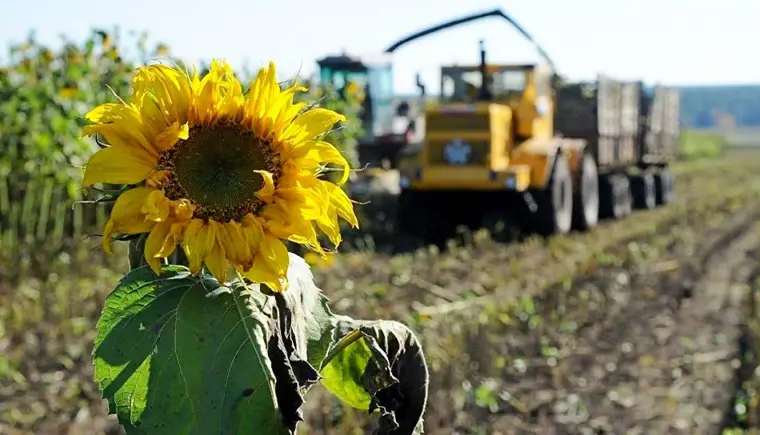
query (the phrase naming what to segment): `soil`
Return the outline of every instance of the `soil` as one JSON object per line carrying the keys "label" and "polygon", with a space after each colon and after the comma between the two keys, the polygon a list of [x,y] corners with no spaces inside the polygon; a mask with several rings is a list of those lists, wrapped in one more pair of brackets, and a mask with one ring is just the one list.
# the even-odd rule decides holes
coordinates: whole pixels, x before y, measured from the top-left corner
{"label": "soil", "polygon": [[[371,242],[339,256],[331,267],[315,270],[318,283],[330,298],[333,311],[361,318],[387,317],[408,323],[422,341],[432,374],[426,419],[426,434],[715,434],[738,424],[734,400],[755,367],[747,364],[748,325],[753,319],[746,306],[753,300],[760,250],[760,193],[758,156],[748,151],[711,162],[684,163],[678,166],[676,202],[650,211],[640,211],[622,221],[606,221],[591,232],[505,244],[493,242],[483,233],[461,235],[467,245],[425,249],[393,256],[392,200],[364,208],[366,224],[360,239]],[[118,277],[118,270],[66,273],[70,265],[45,278],[9,289],[0,285],[0,325],[7,329],[0,341],[0,370],[10,367],[0,379],[0,434],[66,434],[121,433],[91,380],[90,356],[94,327],[105,294]],[[345,408],[317,388],[308,394],[301,434],[369,434],[374,420],[361,412]]]}

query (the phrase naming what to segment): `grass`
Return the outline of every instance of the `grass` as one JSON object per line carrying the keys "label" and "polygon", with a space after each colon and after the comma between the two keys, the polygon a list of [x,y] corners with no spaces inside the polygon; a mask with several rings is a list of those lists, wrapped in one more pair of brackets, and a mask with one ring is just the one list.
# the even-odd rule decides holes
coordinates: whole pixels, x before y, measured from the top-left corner
{"label": "grass", "polygon": [[[690,353],[709,352],[715,337],[731,330],[706,309],[692,315],[718,330],[708,339],[698,334],[704,327],[679,328],[668,306],[683,303],[686,288],[704,277],[710,264],[727,265],[730,255],[711,256],[724,251],[755,216],[760,195],[758,154],[748,151],[711,160],[693,160],[676,165],[678,201],[670,206],[635,214],[621,222],[605,222],[592,232],[507,245],[496,244],[483,233],[468,235],[468,244],[441,252],[433,248],[400,255],[365,251],[342,254],[315,272],[318,283],[329,296],[334,310],[362,318],[384,317],[402,320],[414,328],[422,340],[431,365],[431,406],[427,412],[428,433],[512,433],[517,426],[527,431],[561,427],[571,431],[595,427],[619,433],[623,425],[647,428],[649,433],[659,433],[657,424],[675,424],[685,410],[661,390],[672,383],[670,361],[686,350],[657,342],[659,330],[697,343]],[[90,246],[81,246],[30,272],[17,283],[0,282],[0,433],[99,433],[114,427],[91,379],[90,354],[95,324],[105,297],[124,269],[124,264],[95,261]],[[308,399],[305,433],[365,433],[368,417],[341,406],[317,389]],[[653,387],[631,393],[627,379],[634,370]],[[363,238],[377,241],[392,236],[392,227],[385,225]],[[715,410],[694,397],[683,402],[706,412]],[[650,421],[634,419],[638,412],[652,413]],[[704,375],[699,379],[716,392],[725,385],[709,384]],[[633,399],[637,413],[624,411]],[[670,360],[656,351],[660,348],[668,349]],[[627,342],[635,350],[619,352]],[[716,363],[715,378],[725,366]],[[735,343],[728,340],[723,349],[732,349]]]}
{"label": "grass", "polygon": [[699,131],[685,131],[680,135],[679,152],[682,158],[689,160],[696,159],[714,157],[721,155],[729,144],[725,136],[718,133]]}

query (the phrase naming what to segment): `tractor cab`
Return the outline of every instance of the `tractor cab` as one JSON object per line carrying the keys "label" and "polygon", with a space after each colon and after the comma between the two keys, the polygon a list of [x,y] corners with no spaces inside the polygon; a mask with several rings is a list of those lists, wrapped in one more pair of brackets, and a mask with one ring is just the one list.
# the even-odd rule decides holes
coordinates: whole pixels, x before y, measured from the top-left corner
{"label": "tractor cab", "polygon": [[343,93],[348,85],[352,83],[363,89],[364,93],[362,123],[367,139],[371,139],[386,134],[391,130],[394,117],[392,67],[389,59],[384,56],[375,56],[374,58],[343,55],[328,56],[318,61],[321,83],[332,87],[334,91]]}
{"label": "tractor cab", "polygon": [[516,142],[532,137],[552,135],[553,93],[551,85],[552,71],[548,66],[541,64],[486,64],[485,59],[485,50],[481,44],[481,65],[453,66],[442,66],[441,73],[440,107],[434,111],[441,115],[450,112],[471,112],[473,116],[489,117],[494,105],[507,106],[510,113],[509,117],[512,121]]}
{"label": "tractor cab", "polygon": [[[483,77],[479,66],[445,66],[441,68],[441,103],[475,103],[479,101],[485,101],[506,104],[514,103],[521,98],[528,84],[532,80],[530,67],[504,65],[487,65],[486,86],[483,86]],[[490,95],[483,94],[484,88]]]}

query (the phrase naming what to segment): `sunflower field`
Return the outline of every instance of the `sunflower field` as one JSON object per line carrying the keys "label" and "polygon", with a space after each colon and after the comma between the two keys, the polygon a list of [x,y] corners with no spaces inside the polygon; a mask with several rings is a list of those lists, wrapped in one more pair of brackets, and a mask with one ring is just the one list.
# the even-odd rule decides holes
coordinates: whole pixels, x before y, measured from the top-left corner
{"label": "sunflower field", "polygon": [[[0,110],[4,115],[0,129],[0,242],[3,247],[0,296],[15,295],[14,284],[45,276],[52,284],[61,275],[82,280],[109,269],[81,249],[90,246],[111,253],[111,234],[131,243],[110,259],[123,267],[126,259],[130,272],[110,283],[116,287],[94,309],[101,313],[97,322],[60,332],[69,338],[83,334],[93,341],[91,375],[122,430],[143,433],[231,430],[237,432],[293,433],[302,418],[303,394],[318,381],[344,403],[363,410],[381,410],[380,426],[407,432],[419,426],[426,396],[427,369],[416,336],[399,322],[358,320],[332,314],[305,261],[286,250],[285,239],[318,247],[316,225],[336,244],[340,239],[339,216],[357,226],[351,201],[335,182],[348,180],[355,155],[360,94],[315,87],[291,101],[304,80],[278,81],[273,63],[253,77],[238,76],[224,61],[200,66],[196,77],[160,43],[148,48],[147,35],[141,35],[134,50],[123,47],[118,34],[97,30],[81,45],[64,39],[61,49],[47,48],[30,35],[24,43],[12,46],[0,76]],[[0,391],[4,394],[29,387],[30,373],[13,355],[26,347],[6,333],[40,325],[28,314],[55,311],[48,296],[39,295],[42,312],[12,303],[0,307]],[[0,433],[10,420],[16,428],[37,419],[39,408],[0,408]],[[73,315],[93,299],[84,291],[55,304]],[[171,255],[169,239],[184,243],[181,255]],[[83,237],[101,233],[102,246],[84,242]],[[396,376],[414,370],[415,380],[400,382]],[[311,201],[311,215],[300,212]],[[372,375],[376,386],[361,382]],[[66,380],[76,382],[73,372]]]}
{"label": "sunflower field", "polygon": [[[353,204],[361,228],[345,232],[337,254],[292,257],[294,287],[278,295],[239,279],[223,285],[208,275],[191,275],[178,257],[159,280],[142,262],[145,239],[114,245],[114,256],[101,255],[100,237],[112,210],[109,195],[116,186],[83,189],[83,166],[108,138],[82,138],[86,112],[130,96],[136,68],[148,64],[182,65],[167,46],[143,36],[96,29],[83,41],[64,40],[58,49],[46,46],[33,37],[11,47],[0,65],[0,408],[0,434],[90,434],[218,432],[219,425],[240,423],[239,433],[282,429],[283,420],[304,434],[410,433],[424,410],[425,433],[473,435],[527,433],[749,433],[760,428],[760,180],[760,147],[736,148],[718,133],[688,132],[682,136],[680,160],[673,165],[677,195],[669,206],[637,211],[627,219],[602,221],[597,229],[544,239],[520,233],[510,244],[492,240],[486,231],[461,231],[445,246],[422,246],[399,238],[393,224],[397,200],[391,191],[371,190]],[[296,98],[343,114],[347,119],[324,135],[355,168],[361,95],[314,86]],[[260,380],[268,360],[283,382],[263,394]],[[267,413],[258,423],[242,417],[278,406],[284,420]],[[253,82],[256,73],[241,68],[237,76],[244,85]],[[270,316],[234,316],[253,307]],[[370,358],[389,362],[367,369]],[[213,67],[199,64],[201,76]],[[393,432],[393,423],[407,428]],[[394,319],[367,322],[353,319]]]}
{"label": "sunflower field", "polygon": [[[48,259],[69,247],[80,245],[84,237],[98,233],[107,219],[108,206],[77,202],[94,196],[81,188],[82,167],[97,147],[94,139],[81,137],[82,128],[86,123],[84,116],[89,109],[103,103],[117,101],[117,96],[129,95],[131,78],[136,67],[151,62],[181,62],[172,57],[168,47],[160,43],[150,43],[147,34],[122,36],[118,31],[94,30],[84,42],[70,40],[64,37],[60,47],[52,48],[40,43],[32,32],[24,42],[9,46],[7,59],[0,69],[0,131],[0,259],[22,257],[21,269],[44,267]],[[314,86],[298,96],[302,100],[344,113],[348,121],[328,134],[327,140],[336,145],[352,163],[356,163],[356,139],[361,133],[360,123],[351,121],[358,116],[360,103],[354,94],[342,99],[334,90]],[[0,268],[0,277],[10,278],[19,272],[18,266],[9,271]],[[251,83],[252,75],[243,71],[240,77],[244,83]],[[198,68],[202,74],[209,68],[201,64]],[[309,84],[307,80],[300,79],[301,84]]]}

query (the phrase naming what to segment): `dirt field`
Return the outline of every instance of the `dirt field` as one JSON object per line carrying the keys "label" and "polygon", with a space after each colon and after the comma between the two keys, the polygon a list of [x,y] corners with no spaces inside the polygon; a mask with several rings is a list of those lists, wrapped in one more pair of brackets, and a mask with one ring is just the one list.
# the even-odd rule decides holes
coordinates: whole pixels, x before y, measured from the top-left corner
{"label": "dirt field", "polygon": [[[480,233],[467,237],[469,244],[443,252],[433,249],[400,255],[384,254],[392,250],[392,210],[382,199],[364,209],[367,230],[353,237],[353,246],[377,251],[342,254],[329,269],[316,270],[317,281],[331,299],[333,310],[362,318],[383,317],[405,321],[419,334],[431,367],[431,387],[426,418],[426,434],[719,434],[723,429],[752,426],[757,419],[754,370],[759,319],[754,301],[760,269],[760,175],[760,151],[736,151],[716,161],[681,163],[677,168],[677,198],[673,205],[636,214],[620,222],[605,222],[593,232],[546,240],[532,239],[507,245],[494,243]],[[104,417],[105,408],[92,381],[89,356],[94,326],[104,296],[119,275],[108,268],[87,268],[80,279],[63,272],[74,267],[64,264],[52,275],[0,291],[0,433],[74,434],[119,433],[112,420]],[[307,398],[307,420],[302,433],[327,434],[361,434],[371,427],[371,418],[345,408],[315,389]]]}

